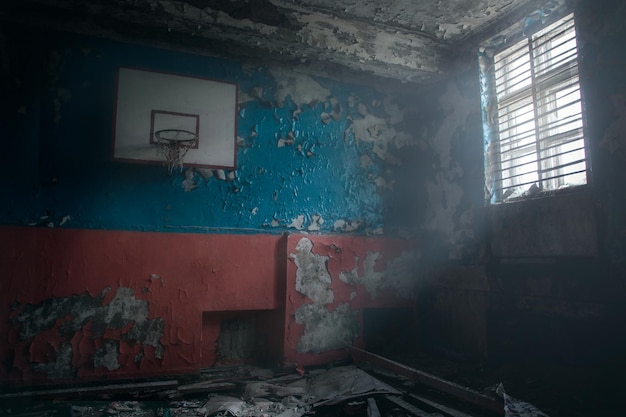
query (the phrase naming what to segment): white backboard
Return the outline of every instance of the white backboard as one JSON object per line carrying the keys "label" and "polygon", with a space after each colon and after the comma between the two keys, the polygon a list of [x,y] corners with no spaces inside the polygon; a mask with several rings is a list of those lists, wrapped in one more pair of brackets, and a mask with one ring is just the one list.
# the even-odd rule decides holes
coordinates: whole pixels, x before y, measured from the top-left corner
{"label": "white backboard", "polygon": [[154,132],[163,129],[181,129],[191,131],[198,134],[198,144],[190,149],[185,157],[183,164],[234,169],[236,165],[236,119],[237,85],[212,80],[120,67],[118,71],[117,94],[114,118],[113,159],[134,162],[161,162],[154,141]]}

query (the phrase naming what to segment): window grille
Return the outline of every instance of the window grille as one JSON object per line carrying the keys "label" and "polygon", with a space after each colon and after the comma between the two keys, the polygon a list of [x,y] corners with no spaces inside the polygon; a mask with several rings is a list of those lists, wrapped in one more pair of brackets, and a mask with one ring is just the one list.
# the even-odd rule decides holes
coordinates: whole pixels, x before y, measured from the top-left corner
{"label": "window grille", "polygon": [[582,103],[579,82],[576,35],[573,15],[571,14],[493,56],[491,72],[492,89],[496,96],[495,115],[489,115],[495,131],[486,165],[490,202],[502,202],[516,198],[578,185],[586,184],[588,168],[583,131]]}

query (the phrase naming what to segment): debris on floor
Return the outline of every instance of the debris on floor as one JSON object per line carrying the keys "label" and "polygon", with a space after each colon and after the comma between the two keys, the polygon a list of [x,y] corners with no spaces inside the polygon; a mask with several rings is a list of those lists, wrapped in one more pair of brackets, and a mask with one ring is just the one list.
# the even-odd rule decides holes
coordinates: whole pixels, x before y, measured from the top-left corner
{"label": "debris on floor", "polygon": [[491,395],[479,393],[426,373],[362,351],[352,351],[354,362],[325,367],[275,371],[248,366],[206,369],[199,375],[173,380],[133,384],[114,384],[103,386],[57,388],[53,390],[32,390],[25,392],[0,393],[0,416],[23,417],[31,416],[116,417],[297,417],[305,416],[422,417],[548,417],[534,407],[508,396],[502,387]]}
{"label": "debris on floor", "polygon": [[506,393],[502,384],[499,384],[496,390],[496,393],[502,396],[504,400],[505,417],[548,417],[548,415],[544,413],[533,405],[510,396]]}

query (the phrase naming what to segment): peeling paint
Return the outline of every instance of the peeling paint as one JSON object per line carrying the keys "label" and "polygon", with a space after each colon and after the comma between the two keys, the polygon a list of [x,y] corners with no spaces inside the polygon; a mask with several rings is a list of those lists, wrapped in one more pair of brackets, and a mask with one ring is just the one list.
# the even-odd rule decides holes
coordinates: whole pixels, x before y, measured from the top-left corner
{"label": "peeling paint", "polygon": [[347,132],[351,132],[358,141],[362,141],[372,145],[372,152],[378,156],[382,160],[395,165],[400,165],[401,161],[389,152],[390,143],[394,143],[396,132],[394,128],[388,125],[388,123],[382,118],[368,114],[362,119],[352,120],[352,124]]}
{"label": "peeling paint", "polygon": [[299,215],[298,217],[291,219],[291,223],[290,223],[286,226],[289,228],[294,228],[300,230],[301,230],[305,227],[303,227],[304,221],[304,215]]}
{"label": "peeling paint", "polygon": [[185,192],[189,192],[199,187],[194,177],[195,173],[193,168],[187,168],[184,173],[186,179],[182,181],[181,185],[183,189]]}
{"label": "peeling paint", "polygon": [[296,247],[297,253],[290,255],[294,260],[297,267],[296,284],[296,290],[310,298],[316,304],[328,304],[333,302],[334,298],[334,293],[330,287],[332,280],[327,268],[328,257],[316,254],[312,252],[313,244],[311,240],[307,238],[302,238],[298,243]]}
{"label": "peeling paint", "polygon": [[362,223],[358,221],[347,221],[343,219],[340,219],[335,221],[333,225],[333,231],[350,232],[355,231],[359,229],[361,227]]}
{"label": "peeling paint", "polygon": [[348,285],[355,286],[360,283],[359,274],[358,275],[359,257],[355,255],[355,267],[350,271],[342,271],[339,275],[340,280]]}
{"label": "peeling paint", "polygon": [[[89,326],[92,339],[103,341],[93,358],[95,366],[102,366],[109,370],[117,369],[121,366],[118,361],[120,340],[138,343],[143,347],[153,346],[156,359],[162,358],[165,349],[160,340],[164,333],[164,318],[149,319],[149,306],[147,301],[136,299],[133,288],[119,287],[114,296],[108,304],[104,304],[106,295],[111,289],[107,287],[101,293],[94,297],[87,293],[61,298],[49,298],[37,304],[16,305],[17,314],[11,318],[11,323],[15,326],[22,341],[32,346],[37,337],[45,332],[53,331],[57,333],[61,346],[54,359],[32,364],[33,370],[47,373],[49,378],[65,378],[75,373],[76,369],[70,368],[72,361],[72,346],[69,342],[77,333],[81,338],[84,327]],[[115,340],[105,335],[118,334],[119,339]]]}
{"label": "peeling paint", "polygon": [[363,285],[366,291],[372,299],[376,299],[380,290],[385,289],[391,290],[396,296],[407,299],[413,299],[418,275],[417,270],[419,265],[420,253],[413,251],[404,251],[397,257],[386,261],[385,268],[380,268],[384,258],[380,252],[367,251],[362,265],[363,275],[359,276],[359,257],[355,257],[355,267],[349,271],[342,271],[339,275],[340,280],[348,285],[352,286]]}
{"label": "peeling paint", "polygon": [[277,68],[270,69],[270,72],[275,78],[277,83],[277,89],[274,95],[274,98],[278,106],[283,107],[288,97],[299,106],[304,105],[313,105],[314,103],[326,101],[331,96],[331,92],[313,79],[312,77],[302,74]]}
{"label": "peeling paint", "polygon": [[321,230],[321,226],[324,224],[324,220],[321,216],[317,215],[313,215],[312,217],[312,221],[311,223],[307,228],[308,231],[317,231]]}

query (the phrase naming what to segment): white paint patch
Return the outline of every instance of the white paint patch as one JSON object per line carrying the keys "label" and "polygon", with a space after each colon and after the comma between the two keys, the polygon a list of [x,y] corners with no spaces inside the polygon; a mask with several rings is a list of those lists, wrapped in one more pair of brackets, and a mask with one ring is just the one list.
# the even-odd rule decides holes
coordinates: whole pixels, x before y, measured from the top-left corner
{"label": "white paint patch", "polygon": [[286,226],[289,228],[294,228],[298,230],[302,230],[303,229],[304,219],[304,215],[300,215],[295,218],[291,219],[291,223]]}
{"label": "white paint patch", "polygon": [[340,220],[335,221],[333,225],[333,230],[336,231],[343,230],[343,227],[344,229],[346,223],[345,220],[340,219]]}
{"label": "white paint patch", "polygon": [[181,185],[183,189],[185,192],[189,192],[199,187],[195,180],[195,173],[193,168],[189,168],[185,170],[185,180],[182,181]]}
{"label": "white paint patch", "polygon": [[307,228],[307,230],[312,231],[319,231],[324,222],[324,219],[319,215],[313,215],[312,218],[312,222]]}
{"label": "white paint patch", "polygon": [[333,230],[336,231],[347,232],[351,232],[356,230],[360,227],[362,223],[357,221],[348,221],[341,219],[338,220],[333,223]]}
{"label": "white paint patch", "polygon": [[370,233],[367,234],[372,235],[383,235],[384,233],[384,228],[381,226],[378,227],[368,232]]}
{"label": "white paint patch", "polygon": [[321,101],[325,101],[330,97],[331,92],[313,79],[312,77],[283,69],[278,68],[274,68],[269,71],[275,79],[277,84],[277,90],[274,98],[276,102],[280,107],[284,106],[285,102],[288,97],[299,106],[306,105],[311,105],[316,102]]}
{"label": "white paint patch", "polygon": [[271,26],[260,23],[256,23],[248,19],[237,19],[233,18],[225,12],[218,11],[216,19],[216,23],[244,30],[249,31],[257,32],[263,35],[268,36],[274,35],[278,30],[278,28],[274,26]]}
{"label": "white paint patch", "polygon": [[463,33],[463,26],[455,23],[453,24],[446,23],[438,24],[438,36],[444,40],[448,40]]}
{"label": "white paint patch", "polygon": [[342,271],[339,276],[340,280],[350,286],[363,285],[365,289],[372,299],[375,299],[381,289],[388,289],[398,296],[403,298],[410,299],[414,297],[417,282],[420,258],[419,252],[415,251],[404,251],[397,257],[386,262],[385,268],[381,268],[381,264],[383,260],[383,255],[379,252],[367,252],[362,266],[363,270],[363,275],[359,277],[359,258],[355,256],[355,267],[350,271]]}
{"label": "white paint patch", "polygon": [[211,177],[213,176],[213,170],[205,168],[197,168],[199,167],[195,168],[196,172],[206,181],[207,180]]}
{"label": "white paint patch", "polygon": [[284,147],[286,146],[291,145],[294,143],[294,139],[292,138],[279,138],[278,142],[277,147]]}
{"label": "white paint patch", "polygon": [[348,131],[353,133],[356,140],[362,141],[367,143],[371,143],[373,152],[381,159],[394,164],[400,164],[400,160],[388,152],[389,144],[394,142],[396,134],[395,129],[389,125],[384,119],[368,114],[362,119],[352,120],[352,124]]}

